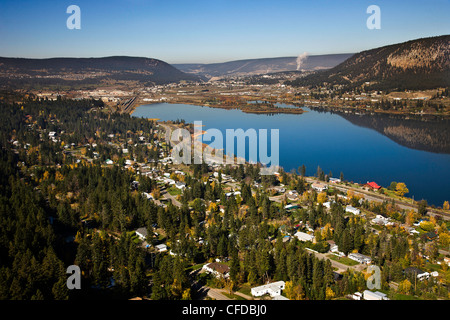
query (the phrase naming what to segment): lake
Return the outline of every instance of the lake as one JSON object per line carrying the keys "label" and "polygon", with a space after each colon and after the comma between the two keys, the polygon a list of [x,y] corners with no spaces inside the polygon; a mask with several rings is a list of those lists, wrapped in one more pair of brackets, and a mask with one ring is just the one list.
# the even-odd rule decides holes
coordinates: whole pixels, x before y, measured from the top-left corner
{"label": "lake", "polygon": [[[331,171],[334,177],[338,177],[342,171],[345,180],[363,183],[372,180],[385,187],[389,186],[392,181],[405,182],[410,191],[408,195],[416,200],[425,199],[430,203],[440,207],[445,200],[450,200],[450,126],[446,121],[427,122],[402,119],[379,115],[369,116],[359,116],[320,111],[304,108],[307,112],[303,114],[277,114],[273,115],[244,113],[239,110],[229,110],[182,104],[159,103],[140,106],[134,111],[133,116],[169,120],[183,119],[187,122],[202,121],[205,129],[214,128],[221,130],[225,137],[225,129],[279,129],[280,149],[280,165],[288,172],[304,164],[308,175],[314,175],[319,165],[327,175]],[[417,146],[413,143],[417,139]]]}

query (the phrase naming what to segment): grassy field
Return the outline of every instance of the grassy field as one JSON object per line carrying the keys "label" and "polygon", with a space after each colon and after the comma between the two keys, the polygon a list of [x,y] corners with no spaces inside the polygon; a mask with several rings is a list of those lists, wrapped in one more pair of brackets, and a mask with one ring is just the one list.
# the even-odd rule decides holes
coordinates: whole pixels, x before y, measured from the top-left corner
{"label": "grassy field", "polygon": [[173,196],[179,195],[183,192],[181,190],[174,186],[173,186],[168,189],[167,190],[168,193]]}
{"label": "grassy field", "polygon": [[326,256],[331,259],[339,262],[346,265],[351,266],[357,265],[359,264],[358,262],[346,257],[339,257],[333,254],[330,254]]}
{"label": "grassy field", "polygon": [[251,291],[251,286],[247,284],[243,284],[238,291],[242,293],[247,295],[252,296]]}

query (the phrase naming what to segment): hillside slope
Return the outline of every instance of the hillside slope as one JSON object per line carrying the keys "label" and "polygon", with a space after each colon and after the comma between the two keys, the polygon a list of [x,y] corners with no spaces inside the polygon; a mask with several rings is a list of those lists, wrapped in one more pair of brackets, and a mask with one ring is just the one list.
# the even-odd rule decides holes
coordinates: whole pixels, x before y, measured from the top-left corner
{"label": "hillside slope", "polygon": [[91,58],[57,58],[41,59],[7,58],[0,57],[0,85],[9,87],[43,85],[69,85],[97,83],[101,80],[125,81],[130,80],[146,83],[155,83],[159,84],[163,83],[176,82],[183,80],[198,80],[197,76],[184,73],[164,61],[149,58],[120,56],[112,56],[114,57]]}
{"label": "hillside slope", "polygon": [[341,84],[353,88],[368,82],[373,89],[384,90],[396,89],[401,90],[409,89],[416,90],[440,87],[448,87],[450,83],[450,35],[418,39],[365,51],[356,54],[334,68],[308,76],[302,79],[295,80],[291,84],[297,86],[313,86],[327,84]]}

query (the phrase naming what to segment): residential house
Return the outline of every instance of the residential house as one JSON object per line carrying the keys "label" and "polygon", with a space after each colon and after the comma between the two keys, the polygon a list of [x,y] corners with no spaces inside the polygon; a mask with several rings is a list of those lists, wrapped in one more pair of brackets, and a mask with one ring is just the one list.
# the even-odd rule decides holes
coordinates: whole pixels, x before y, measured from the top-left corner
{"label": "residential house", "polygon": [[380,187],[376,182],[367,182],[366,185],[370,188],[376,190],[377,190],[381,189],[381,185]]}
{"label": "residential house", "polygon": [[445,263],[450,266],[450,257],[444,257],[444,263]]}
{"label": "residential house", "polygon": [[178,189],[183,190],[186,186],[187,185],[183,182],[176,181],[175,184],[175,185]]}
{"label": "residential house", "polygon": [[338,246],[333,240],[329,240],[326,242],[328,242],[330,246],[329,249],[330,252],[336,252],[340,251],[338,250]]}
{"label": "residential house", "polygon": [[230,269],[227,265],[220,263],[216,262],[212,262],[212,263],[205,264],[202,268],[204,270],[209,273],[210,273],[214,274],[216,278],[220,278],[220,277],[224,278],[228,278],[229,276]]}
{"label": "residential house", "polygon": [[167,245],[165,244],[158,244],[160,245],[156,245],[155,248],[156,248],[158,252],[163,252],[167,251]]}
{"label": "residential house", "polygon": [[352,299],[355,300],[362,300],[363,298],[363,294],[359,292],[355,292],[352,296]]}
{"label": "residential house", "polygon": [[298,231],[293,235],[296,237],[301,241],[314,241],[315,236],[302,232]]}
{"label": "residential house", "polygon": [[285,282],[283,281],[279,281],[271,283],[270,283],[260,286],[252,288],[251,289],[251,294],[256,297],[261,296],[268,294],[272,297],[280,296],[281,295],[281,291],[285,289]]}
{"label": "residential house", "polygon": [[322,192],[328,189],[328,186],[327,185],[323,183],[316,182],[312,184],[311,187],[318,192]]}
{"label": "residential house", "polygon": [[346,207],[345,211],[351,213],[355,215],[359,215],[360,213],[360,209],[355,208],[349,205],[347,206]]}
{"label": "residential house", "polygon": [[140,227],[142,228],[138,228],[135,232],[138,237],[142,240],[145,240],[148,234],[147,229],[146,227]]}
{"label": "residential house", "polygon": [[389,300],[389,298],[387,298],[387,295],[383,293],[378,291],[374,292],[367,290],[366,289],[363,293],[363,296],[364,300]]}
{"label": "residential house", "polygon": [[340,183],[341,181],[341,179],[335,178],[329,178],[329,182],[332,183]]}
{"label": "residential house", "polygon": [[370,264],[371,262],[371,257],[369,257],[365,255],[358,253],[350,253],[349,255],[348,253],[348,258],[349,258],[362,264]]}

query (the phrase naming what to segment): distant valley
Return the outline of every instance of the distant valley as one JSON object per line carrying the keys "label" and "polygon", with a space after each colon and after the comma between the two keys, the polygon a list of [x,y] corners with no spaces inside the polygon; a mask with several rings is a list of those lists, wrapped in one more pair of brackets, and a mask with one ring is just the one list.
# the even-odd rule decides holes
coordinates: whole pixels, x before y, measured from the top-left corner
{"label": "distant valley", "polygon": [[208,78],[215,77],[236,76],[240,76],[264,74],[288,71],[313,71],[327,69],[334,67],[352,56],[352,53],[346,53],[342,54],[314,55],[305,55],[298,57],[282,57],[254,59],[239,60],[220,63],[202,64],[173,64],[173,66],[184,72],[201,76]]}

